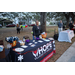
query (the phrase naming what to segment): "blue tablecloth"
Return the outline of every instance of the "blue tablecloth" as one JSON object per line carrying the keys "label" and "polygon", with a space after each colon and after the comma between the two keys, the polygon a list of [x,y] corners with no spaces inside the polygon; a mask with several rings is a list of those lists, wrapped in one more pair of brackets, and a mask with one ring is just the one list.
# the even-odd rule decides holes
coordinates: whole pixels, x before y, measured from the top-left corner
{"label": "blue tablecloth", "polygon": [[[29,47],[25,48],[24,49],[23,47],[24,51],[22,52],[15,52],[14,49],[17,48],[22,48],[21,45],[20,47],[20,43],[16,43],[18,44],[14,47],[10,49],[10,51],[12,62],[20,62],[18,61],[27,62],[34,62],[47,61],[52,55],[53,57],[53,53],[55,53],[55,41],[53,40],[47,41],[49,42],[42,40],[40,41],[44,41],[41,43],[42,42],[38,42],[40,40],[37,41],[36,39],[35,41],[39,43],[35,44],[37,46],[31,47],[29,44],[29,43],[25,43],[25,45]],[[33,43],[34,45],[33,40],[30,40],[30,44],[31,43]]]}

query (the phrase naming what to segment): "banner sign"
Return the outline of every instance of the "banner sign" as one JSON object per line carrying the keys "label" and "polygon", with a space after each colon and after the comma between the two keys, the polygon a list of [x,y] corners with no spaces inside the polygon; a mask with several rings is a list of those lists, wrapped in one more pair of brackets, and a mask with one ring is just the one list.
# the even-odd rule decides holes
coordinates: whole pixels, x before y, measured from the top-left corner
{"label": "banner sign", "polygon": [[[24,53],[16,53],[15,60],[17,62],[21,61],[22,62],[44,62],[48,60],[48,59],[52,57],[56,50],[55,49],[55,41],[54,40],[50,41],[44,44],[43,42],[42,45],[37,48],[36,47],[35,51],[33,47],[31,51],[28,51]],[[14,52],[13,51],[13,53],[14,53]]]}

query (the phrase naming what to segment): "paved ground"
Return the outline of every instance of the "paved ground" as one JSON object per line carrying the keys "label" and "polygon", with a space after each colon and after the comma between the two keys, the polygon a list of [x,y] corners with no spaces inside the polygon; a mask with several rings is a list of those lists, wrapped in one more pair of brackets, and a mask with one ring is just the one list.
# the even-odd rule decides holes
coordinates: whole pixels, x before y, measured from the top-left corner
{"label": "paved ground", "polygon": [[65,52],[61,55],[61,57],[57,58],[59,59],[55,61],[58,62],[75,62],[75,41]]}

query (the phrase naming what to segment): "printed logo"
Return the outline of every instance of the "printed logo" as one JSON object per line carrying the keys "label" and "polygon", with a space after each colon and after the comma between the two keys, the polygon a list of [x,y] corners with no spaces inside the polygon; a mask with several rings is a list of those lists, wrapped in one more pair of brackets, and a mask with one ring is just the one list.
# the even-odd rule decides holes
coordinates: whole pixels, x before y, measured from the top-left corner
{"label": "printed logo", "polygon": [[35,58],[34,57],[35,60],[39,58],[45,54],[47,52],[51,50],[52,50],[52,45],[50,41],[48,44],[47,42],[47,44],[42,46],[36,50],[34,51],[32,51],[32,53]]}
{"label": "printed logo", "polygon": [[35,55],[37,52],[37,50],[33,51],[34,53]]}

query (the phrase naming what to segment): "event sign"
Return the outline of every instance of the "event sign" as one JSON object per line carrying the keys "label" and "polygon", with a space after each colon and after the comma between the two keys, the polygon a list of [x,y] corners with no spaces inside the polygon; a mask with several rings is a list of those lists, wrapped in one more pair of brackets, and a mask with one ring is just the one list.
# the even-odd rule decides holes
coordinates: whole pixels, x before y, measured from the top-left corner
{"label": "event sign", "polygon": [[[19,53],[18,51],[16,54],[14,51],[12,55],[14,55],[13,58],[14,56],[13,61],[20,62],[18,61],[25,62],[44,62],[48,60],[48,59],[52,57],[56,50],[55,49],[55,41],[53,39],[51,42],[51,40],[47,42],[43,41],[43,43],[40,43],[40,46],[38,42],[38,44],[35,48],[33,47],[28,50],[25,52]],[[39,46],[38,47],[38,45],[39,45]],[[28,48],[29,48],[29,47],[28,46]],[[31,49],[31,50],[30,51],[30,49]],[[15,59],[15,60],[14,61],[14,59]]]}

